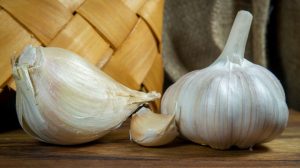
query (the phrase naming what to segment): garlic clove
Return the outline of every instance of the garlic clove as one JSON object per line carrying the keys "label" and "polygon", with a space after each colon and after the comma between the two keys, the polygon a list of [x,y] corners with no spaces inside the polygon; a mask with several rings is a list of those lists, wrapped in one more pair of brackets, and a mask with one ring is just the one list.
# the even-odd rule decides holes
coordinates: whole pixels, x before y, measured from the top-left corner
{"label": "garlic clove", "polygon": [[49,143],[66,145],[73,144],[78,144],[91,141],[99,138],[119,126],[142,104],[159,98],[160,94],[155,92],[147,93],[132,90],[120,84],[79,56],[69,51],[59,48],[48,48],[38,47],[36,48],[29,46],[13,65],[13,74],[17,85],[16,105],[17,113],[20,124],[27,133],[40,140]]}
{"label": "garlic clove", "polygon": [[252,19],[251,13],[244,11],[239,11],[235,20],[223,52],[213,64],[204,69],[190,72],[182,77],[167,89],[162,99],[161,112],[164,114],[176,114],[176,121],[180,133],[188,139],[196,143],[202,144],[206,144],[216,149],[228,149],[232,146],[236,146],[240,148],[250,148],[256,144],[270,141],[279,135],[285,129],[288,119],[288,108],[286,103],[284,91],[280,82],[270,71],[263,67],[252,63],[244,58],[244,53]]}
{"label": "garlic clove", "polygon": [[135,142],[143,146],[159,146],[167,144],[174,140],[178,134],[177,128],[175,122],[175,114],[173,115],[167,115],[159,114],[152,112],[150,109],[142,107],[137,113],[133,114],[130,125],[130,138]]}

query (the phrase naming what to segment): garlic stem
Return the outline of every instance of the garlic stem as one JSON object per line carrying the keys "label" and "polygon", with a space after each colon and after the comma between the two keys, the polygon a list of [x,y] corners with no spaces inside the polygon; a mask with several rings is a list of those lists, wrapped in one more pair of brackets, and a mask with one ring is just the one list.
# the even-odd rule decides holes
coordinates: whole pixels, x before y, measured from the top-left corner
{"label": "garlic stem", "polygon": [[129,102],[131,102],[133,104],[139,104],[146,103],[150,101],[152,101],[160,97],[161,96],[160,93],[153,91],[150,92],[146,94],[144,92],[134,91],[136,90],[131,90],[132,96],[130,95],[131,96]]}
{"label": "garlic stem", "polygon": [[245,49],[249,32],[250,30],[252,19],[253,18],[252,14],[247,11],[239,11],[235,19],[231,30],[227,41],[224,49],[220,57],[220,59],[224,59],[228,60],[233,63],[239,64],[243,61]]}

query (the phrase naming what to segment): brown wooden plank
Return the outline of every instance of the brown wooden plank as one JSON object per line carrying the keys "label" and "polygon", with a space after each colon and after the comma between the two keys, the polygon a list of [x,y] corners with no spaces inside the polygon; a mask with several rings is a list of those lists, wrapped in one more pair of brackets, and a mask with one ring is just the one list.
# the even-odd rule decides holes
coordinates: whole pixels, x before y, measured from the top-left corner
{"label": "brown wooden plank", "polygon": [[51,167],[74,168],[74,164],[77,167],[110,167],[108,168],[117,167],[148,167],[155,168],[178,167],[182,168],[191,167],[226,167],[230,168],[235,167],[239,167],[246,168],[244,167],[262,168],[269,167],[284,168],[291,167],[295,168],[299,168],[299,162],[297,161],[281,160],[283,161],[275,161],[271,160],[267,161],[247,160],[237,161],[233,157],[231,161],[210,161],[202,160],[181,158],[173,159],[133,159],[123,158],[123,159],[112,157],[106,158],[96,158],[88,160],[84,158],[75,160],[73,159],[45,159],[41,160],[29,159],[11,159],[6,162],[0,164],[0,166],[13,167],[26,167],[30,168]]}
{"label": "brown wooden plank", "polygon": [[198,145],[182,139],[176,139],[172,144],[162,147],[152,148],[142,147],[130,141],[128,136],[129,122],[127,122],[119,129],[114,131],[101,139],[87,144],[75,146],[61,146],[51,145],[39,142],[30,137],[21,130],[17,130],[0,134],[0,167],[75,167],[104,167],[191,167],[271,167],[300,167],[300,112],[291,111],[290,118],[288,126],[281,136],[270,142],[260,145],[253,146],[253,151],[247,150],[232,149],[223,151],[219,150],[215,150],[205,146]]}

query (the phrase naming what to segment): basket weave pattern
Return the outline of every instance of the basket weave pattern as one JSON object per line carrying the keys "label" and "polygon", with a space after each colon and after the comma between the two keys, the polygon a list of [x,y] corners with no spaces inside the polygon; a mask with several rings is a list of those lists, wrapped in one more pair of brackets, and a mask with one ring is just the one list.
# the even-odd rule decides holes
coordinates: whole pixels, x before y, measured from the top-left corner
{"label": "basket weave pattern", "polygon": [[[0,70],[1,74],[0,79],[0,88],[8,85],[13,87],[13,80],[11,76],[11,70],[10,59],[20,54],[26,45],[31,44],[35,46],[52,46],[64,48],[72,51],[84,57],[92,63],[96,65],[116,80],[129,87],[138,90],[142,89],[148,91],[154,90],[162,92],[163,74],[162,61],[160,52],[162,28],[163,0],[0,0]],[[155,102],[156,109],[159,105],[159,102]]]}

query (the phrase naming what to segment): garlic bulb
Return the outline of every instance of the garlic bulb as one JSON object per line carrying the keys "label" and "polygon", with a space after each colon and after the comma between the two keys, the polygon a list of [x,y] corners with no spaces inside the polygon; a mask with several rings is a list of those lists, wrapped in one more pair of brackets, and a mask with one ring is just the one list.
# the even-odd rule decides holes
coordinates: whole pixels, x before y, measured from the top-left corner
{"label": "garlic bulb", "polygon": [[39,47],[35,48],[28,46],[20,57],[13,65],[13,73],[17,88],[16,105],[18,118],[21,125],[26,132],[42,141],[55,144],[77,144],[92,141],[104,135],[110,131],[116,128],[142,104],[148,101],[154,100],[160,97],[160,93],[145,93],[132,90],[118,83],[92,65],[87,62],[82,58],[71,52],[60,48],[47,48]]}
{"label": "garlic bulb", "polygon": [[211,65],[205,69],[193,71],[180,78],[177,82],[167,89],[162,100],[162,113],[167,114],[176,113],[176,122],[182,135],[192,141],[200,144],[207,145],[217,149],[227,149],[232,146],[236,146],[240,148],[250,148],[255,144],[269,141],[273,139],[281,133],[287,125],[288,115],[288,110],[283,89],[278,79],[269,71],[263,67],[254,64],[243,58],[247,39],[252,19],[252,15],[246,11],[240,11],[237,15],[224,50],[216,61]]}
{"label": "garlic bulb", "polygon": [[144,146],[159,146],[164,145],[174,140],[178,134],[177,129],[175,122],[175,115],[165,115],[154,113],[150,110],[147,108],[142,107],[137,113],[136,113],[132,115],[130,126],[130,139],[137,143]]}

